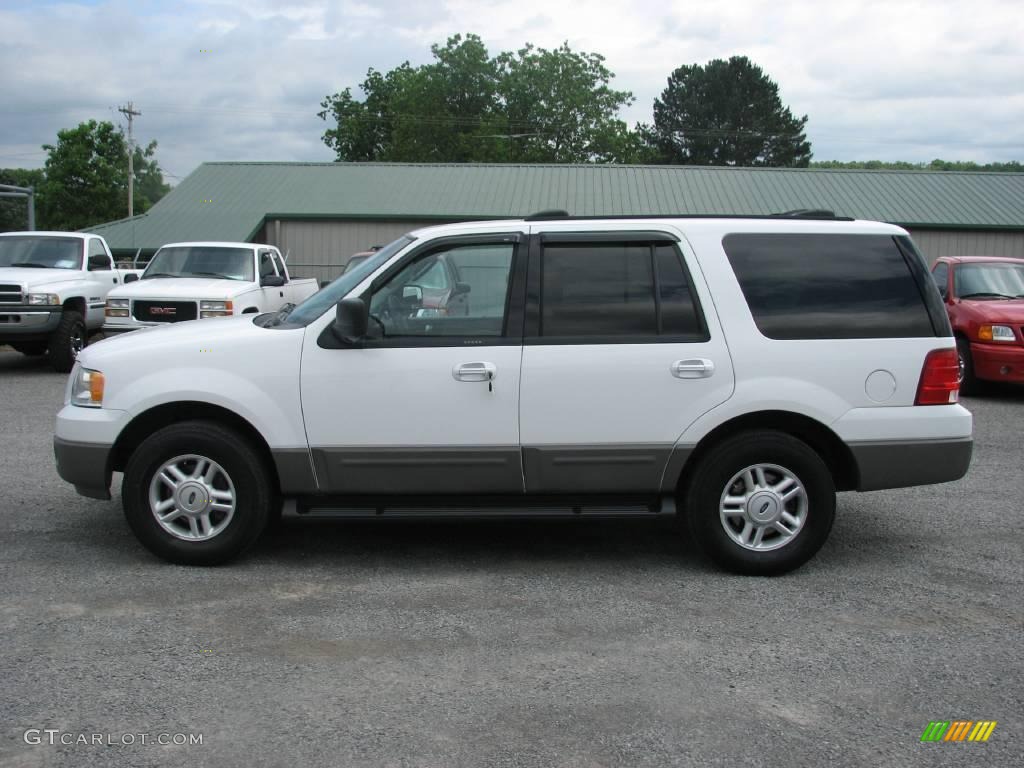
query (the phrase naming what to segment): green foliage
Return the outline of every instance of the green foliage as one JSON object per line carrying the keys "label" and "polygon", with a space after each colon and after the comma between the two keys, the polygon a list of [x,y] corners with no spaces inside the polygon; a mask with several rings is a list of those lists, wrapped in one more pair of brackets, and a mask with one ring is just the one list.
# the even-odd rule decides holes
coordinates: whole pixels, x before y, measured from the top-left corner
{"label": "green foliage", "polygon": [[365,98],[360,102],[349,87],[322,100],[319,116],[333,126],[324,131],[323,141],[334,150],[339,161],[459,162],[547,162],[560,163],[626,160],[643,145],[616,116],[619,109],[633,102],[632,94],[608,87],[613,75],[604,65],[601,55],[571,51],[566,43],[552,51],[527,45],[516,52],[502,52],[493,58],[477,35],[454,35],[444,46],[432,45],[433,62],[413,69],[408,62],[384,74],[370,68],[360,88]]}
{"label": "green foliage", "polygon": [[[111,123],[90,120],[74,128],[59,131],[56,145],[42,145],[48,154],[44,169],[45,177],[41,184],[37,208],[39,227],[60,230],[76,230],[98,223],[123,218],[127,215],[127,142],[122,132]],[[157,143],[153,141],[144,148],[136,147],[133,156],[135,185],[134,193],[135,213],[143,213],[171,189],[164,181],[155,157]]]}
{"label": "green foliage", "polygon": [[670,75],[666,88],[654,104],[654,126],[640,128],[650,138],[659,160],[666,163],[715,165],[806,167],[812,155],[804,130],[808,116],[797,118],[780,101],[778,85],[745,56],[735,56],[727,60],[715,59],[703,65],[682,65]]}
{"label": "green foliage", "polygon": [[1018,161],[1000,162],[981,164],[971,161],[948,161],[936,159],[928,163],[914,163],[903,161],[882,161],[878,160],[862,161],[815,161],[810,164],[811,168],[828,169],[874,170],[927,171],[960,171],[983,172],[1013,172],[1020,173],[1024,172],[1024,164]]}
{"label": "green foliage", "polygon": [[[0,198],[0,232],[23,230],[27,228],[27,213],[28,209],[27,198]],[[44,179],[44,173],[42,169],[0,169],[0,183],[24,188],[31,187],[38,191]],[[37,214],[38,218],[38,197],[37,199]]]}

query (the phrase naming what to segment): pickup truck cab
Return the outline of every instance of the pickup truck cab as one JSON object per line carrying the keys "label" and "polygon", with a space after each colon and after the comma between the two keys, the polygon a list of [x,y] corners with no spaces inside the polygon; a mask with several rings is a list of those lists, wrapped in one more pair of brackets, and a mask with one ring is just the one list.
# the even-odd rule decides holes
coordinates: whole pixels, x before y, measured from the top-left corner
{"label": "pickup truck cab", "polygon": [[104,307],[108,292],[122,285],[128,275],[137,275],[137,271],[116,269],[105,239],[99,236],[86,233],[28,231],[0,233],[0,344],[8,344],[21,353],[32,356],[49,354],[52,367],[59,372],[70,372],[78,353],[87,343],[90,334],[100,329],[104,321]]}
{"label": "pickup truck cab", "polygon": [[452,516],[679,516],[715,561],[741,573],[776,574],[798,567],[823,546],[834,519],[837,491],[864,491],[951,481],[967,472],[972,450],[972,415],[959,404],[955,342],[938,292],[908,234],[898,227],[873,222],[775,217],[740,219],[660,218],[589,219],[549,214],[531,219],[444,225],[403,235],[290,311],[169,326],[103,341],[82,352],[56,423],[55,450],[58,473],[83,495],[109,499],[112,472],[124,472],[121,494],[127,522],[147,548],[170,561],[194,564],[223,563],[252,544],[285,503],[297,512],[356,517]]}
{"label": "pickup truck cab", "polygon": [[314,278],[292,278],[278,249],[270,245],[226,242],[190,242],[164,245],[155,253],[138,281],[120,287],[107,296],[104,332],[115,333],[189,320],[277,311],[287,304],[297,304],[315,293],[319,286]]}
{"label": "pickup truck cab", "polygon": [[1024,259],[993,257],[940,257],[933,266],[932,274],[946,307],[957,345],[962,393],[969,394],[977,389],[982,381],[1024,383]]}

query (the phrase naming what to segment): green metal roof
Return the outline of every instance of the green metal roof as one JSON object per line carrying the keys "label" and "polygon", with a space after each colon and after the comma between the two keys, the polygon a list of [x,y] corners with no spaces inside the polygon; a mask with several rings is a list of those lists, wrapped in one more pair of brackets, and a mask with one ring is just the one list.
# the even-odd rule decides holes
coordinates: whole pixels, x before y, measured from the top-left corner
{"label": "green metal roof", "polygon": [[87,229],[105,236],[114,250],[154,249],[167,242],[190,240],[246,240],[254,236],[266,218],[371,218],[441,220],[520,217],[544,209],[564,209],[575,215],[655,214],[767,214],[802,208],[829,208],[839,215],[890,222],[916,228],[1024,229],[1024,174],[910,171],[874,171],[674,166],[241,162],[203,163],[146,214]]}

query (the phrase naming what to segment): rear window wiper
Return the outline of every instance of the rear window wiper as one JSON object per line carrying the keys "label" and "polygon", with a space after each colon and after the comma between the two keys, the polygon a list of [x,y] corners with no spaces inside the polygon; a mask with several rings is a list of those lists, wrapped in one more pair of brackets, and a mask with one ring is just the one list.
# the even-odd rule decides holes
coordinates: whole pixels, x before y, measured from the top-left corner
{"label": "rear window wiper", "polygon": [[994,292],[973,292],[975,293],[964,294],[958,297],[962,299],[966,298],[989,297],[1011,299],[1016,297]]}

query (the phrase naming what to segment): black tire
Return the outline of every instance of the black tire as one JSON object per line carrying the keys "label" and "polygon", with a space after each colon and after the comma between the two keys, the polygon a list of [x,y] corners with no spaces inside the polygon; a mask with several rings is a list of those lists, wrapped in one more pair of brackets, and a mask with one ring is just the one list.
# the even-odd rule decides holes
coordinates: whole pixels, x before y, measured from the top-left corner
{"label": "black tire", "polygon": [[[828,537],[835,516],[836,494],[833,476],[818,454],[805,443],[785,433],[772,431],[757,431],[737,434],[712,447],[695,466],[683,495],[683,507],[692,535],[704,551],[720,566],[735,573],[766,576],[783,574],[801,566],[820,549]],[[776,465],[785,469],[803,485],[807,503],[803,524],[789,542],[775,549],[757,550],[746,548],[731,538],[721,514],[722,498],[731,479],[746,468],[761,464]],[[729,518],[737,528],[746,524],[746,518]],[[780,534],[767,528],[769,539]]]}
{"label": "black tire", "polygon": [[44,355],[47,351],[47,342],[22,342],[11,344],[12,348],[22,354],[35,357]]}
{"label": "black tire", "polygon": [[970,344],[968,340],[961,337],[957,337],[956,344],[961,374],[960,383],[960,394],[967,395],[977,394],[981,388],[981,382],[976,378],[973,365],[973,360],[970,349]]}
{"label": "black tire", "polygon": [[[218,565],[237,557],[254,543],[267,526],[276,494],[268,479],[273,476],[259,454],[250,446],[249,442],[233,430],[213,422],[201,421],[186,421],[163,428],[146,439],[133,453],[125,469],[122,487],[122,502],[127,522],[141,543],[158,556],[173,563],[204,566]],[[177,537],[163,528],[151,510],[149,500],[150,484],[157,470],[167,461],[187,454],[196,454],[219,464],[230,479],[235,491],[235,511],[222,531],[205,540],[191,541]]]}
{"label": "black tire", "polygon": [[49,348],[51,365],[55,371],[63,373],[69,372],[72,368],[79,352],[86,346],[88,334],[82,314],[76,311],[65,309],[62,315],[58,326],[53,332],[49,341]]}

